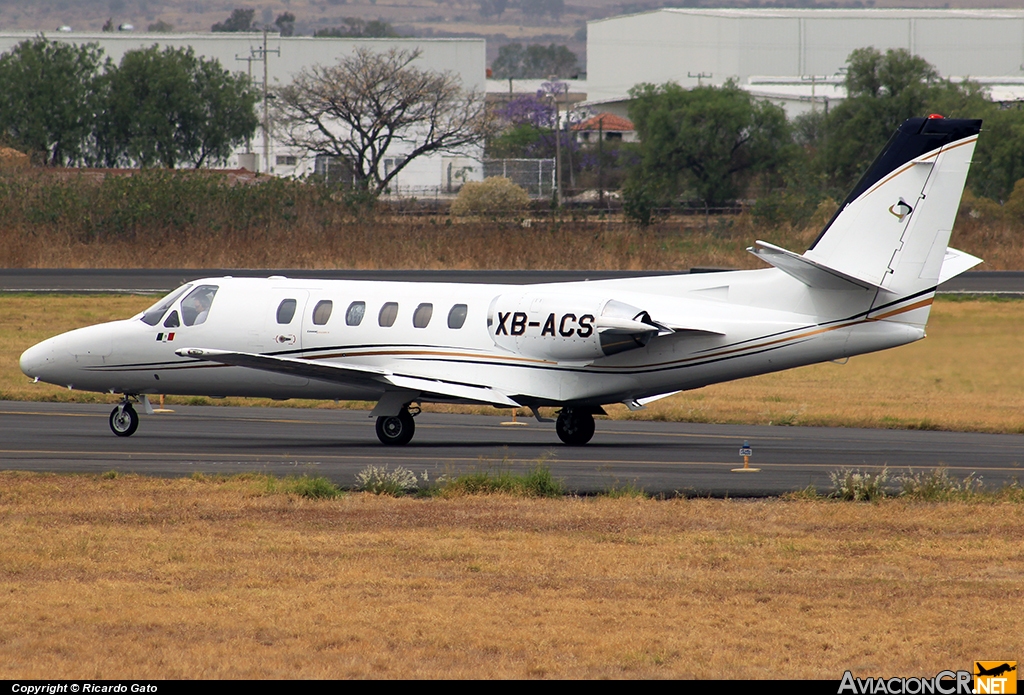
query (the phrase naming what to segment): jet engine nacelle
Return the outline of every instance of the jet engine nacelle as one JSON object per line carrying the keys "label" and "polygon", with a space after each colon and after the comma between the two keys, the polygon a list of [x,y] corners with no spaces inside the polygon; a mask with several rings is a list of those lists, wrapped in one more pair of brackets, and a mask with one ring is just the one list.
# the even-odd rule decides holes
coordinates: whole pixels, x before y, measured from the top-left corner
{"label": "jet engine nacelle", "polygon": [[587,361],[645,346],[653,336],[665,329],[654,322],[646,311],[613,299],[582,296],[525,293],[500,295],[491,302],[488,317],[488,327],[495,344],[502,348],[525,356],[558,361]]}

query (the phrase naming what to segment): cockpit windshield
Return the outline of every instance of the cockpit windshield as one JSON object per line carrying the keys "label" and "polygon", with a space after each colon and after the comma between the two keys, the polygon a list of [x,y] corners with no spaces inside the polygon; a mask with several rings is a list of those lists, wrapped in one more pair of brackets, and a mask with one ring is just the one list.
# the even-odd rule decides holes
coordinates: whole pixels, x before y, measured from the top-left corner
{"label": "cockpit windshield", "polygon": [[218,289],[217,285],[200,285],[191,291],[182,302],[181,308],[184,325],[188,326],[199,325],[205,322],[213,302],[214,297]]}
{"label": "cockpit windshield", "polygon": [[151,326],[156,326],[160,321],[168,310],[174,303],[179,298],[192,287],[191,282],[175,290],[145,311],[141,319],[145,323]]}

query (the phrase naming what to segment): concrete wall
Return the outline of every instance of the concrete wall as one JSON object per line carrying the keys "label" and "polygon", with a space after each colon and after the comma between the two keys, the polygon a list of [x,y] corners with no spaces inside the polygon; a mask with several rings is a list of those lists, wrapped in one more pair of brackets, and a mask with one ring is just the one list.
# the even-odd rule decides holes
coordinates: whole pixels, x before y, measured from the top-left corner
{"label": "concrete wall", "polygon": [[699,73],[712,76],[700,78],[703,83],[721,84],[731,77],[744,84],[751,76],[787,76],[834,75],[854,49],[869,46],[882,50],[902,47],[928,60],[945,76],[1019,76],[1024,74],[1024,10],[715,10],[665,9],[657,11],[588,22],[588,100],[621,99],[636,83],[673,81],[685,86],[697,86]]}

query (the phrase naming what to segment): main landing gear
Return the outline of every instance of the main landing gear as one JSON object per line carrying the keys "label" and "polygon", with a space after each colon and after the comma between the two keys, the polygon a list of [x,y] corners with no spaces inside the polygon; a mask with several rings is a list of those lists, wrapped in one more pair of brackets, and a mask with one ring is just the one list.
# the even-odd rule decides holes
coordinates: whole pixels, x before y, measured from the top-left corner
{"label": "main landing gear", "polygon": [[571,408],[563,408],[559,413],[556,423],[556,431],[562,442],[568,445],[577,446],[583,445],[589,442],[595,433],[595,421],[591,413]]}
{"label": "main landing gear", "polygon": [[420,409],[414,405],[412,412],[407,404],[401,410],[397,416],[381,416],[376,419],[376,431],[379,441],[386,445],[404,445],[409,443],[413,437],[415,431],[414,416],[419,414]]}
{"label": "main landing gear", "polygon": [[114,434],[120,437],[128,437],[135,433],[139,424],[139,416],[126,395],[123,400],[112,411],[109,418],[109,424],[111,429]]}

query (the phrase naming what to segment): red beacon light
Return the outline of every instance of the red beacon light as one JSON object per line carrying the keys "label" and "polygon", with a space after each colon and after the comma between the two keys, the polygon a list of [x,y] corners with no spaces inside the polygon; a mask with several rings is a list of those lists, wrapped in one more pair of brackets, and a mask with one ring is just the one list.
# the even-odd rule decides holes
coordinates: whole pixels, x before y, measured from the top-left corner
{"label": "red beacon light", "polygon": [[931,114],[926,118],[931,119],[942,119],[945,117],[940,114],[933,114],[935,113]]}

